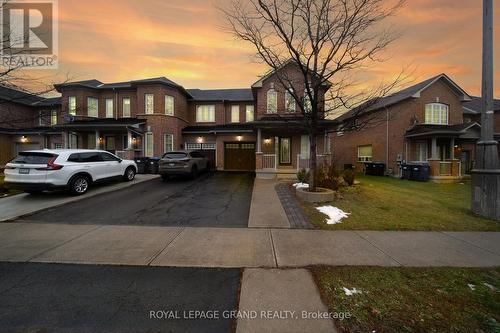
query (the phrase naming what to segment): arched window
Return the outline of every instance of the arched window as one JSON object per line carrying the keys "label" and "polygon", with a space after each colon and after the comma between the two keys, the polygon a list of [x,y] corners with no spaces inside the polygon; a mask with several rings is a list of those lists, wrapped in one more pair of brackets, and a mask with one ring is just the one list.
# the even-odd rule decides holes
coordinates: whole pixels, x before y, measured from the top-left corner
{"label": "arched window", "polygon": [[277,92],[273,89],[272,88],[267,91],[267,113],[277,113]]}
{"label": "arched window", "polygon": [[430,103],[425,105],[425,123],[428,124],[444,125],[448,125],[449,113],[449,109],[448,105],[440,103]]}
{"label": "arched window", "polygon": [[290,113],[294,113],[296,110],[296,106],[295,99],[293,96],[291,91],[290,90],[286,90],[288,91],[285,91],[285,112]]}

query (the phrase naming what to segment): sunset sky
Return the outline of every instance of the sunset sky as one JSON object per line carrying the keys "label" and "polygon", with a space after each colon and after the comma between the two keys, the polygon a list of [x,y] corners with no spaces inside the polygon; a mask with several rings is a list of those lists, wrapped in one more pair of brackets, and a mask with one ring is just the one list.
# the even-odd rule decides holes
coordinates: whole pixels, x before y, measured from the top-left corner
{"label": "sunset sky", "polygon": [[[60,76],[67,74],[74,80],[96,78],[104,82],[127,80],[158,76],[165,76],[187,88],[226,88],[249,87],[267,68],[254,62],[252,48],[240,41],[235,41],[231,35],[223,29],[223,16],[216,10],[216,5],[224,5],[224,0],[209,1],[203,0],[99,0],[59,0],[60,67],[56,74]],[[409,0],[406,6],[392,20],[403,36],[388,50],[389,60],[370,69],[367,77],[374,82],[394,75],[410,65],[413,81],[417,81],[444,72],[470,93],[476,95],[480,93],[481,66],[481,34],[482,0]],[[495,60],[495,96],[500,97],[500,3],[495,0],[496,5],[495,12],[496,31]]]}

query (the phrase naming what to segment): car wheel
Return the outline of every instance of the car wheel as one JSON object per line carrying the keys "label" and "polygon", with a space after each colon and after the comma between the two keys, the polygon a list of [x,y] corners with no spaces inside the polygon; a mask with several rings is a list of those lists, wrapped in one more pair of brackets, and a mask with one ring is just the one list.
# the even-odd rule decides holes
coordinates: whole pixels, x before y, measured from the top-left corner
{"label": "car wheel", "polygon": [[128,167],[125,171],[124,175],[123,177],[125,181],[130,181],[134,180],[136,172],[135,171],[133,167]]}
{"label": "car wheel", "polygon": [[163,174],[162,173],[161,177],[163,181],[168,181],[169,179],[169,175]]}
{"label": "car wheel", "polygon": [[89,187],[89,181],[87,177],[82,175],[83,176],[77,176],[71,181],[70,188],[72,194],[77,195],[81,195],[87,192],[87,191]]}
{"label": "car wheel", "polygon": [[193,165],[193,166],[190,173],[191,179],[195,179],[196,178],[198,173],[198,169],[196,165]]}

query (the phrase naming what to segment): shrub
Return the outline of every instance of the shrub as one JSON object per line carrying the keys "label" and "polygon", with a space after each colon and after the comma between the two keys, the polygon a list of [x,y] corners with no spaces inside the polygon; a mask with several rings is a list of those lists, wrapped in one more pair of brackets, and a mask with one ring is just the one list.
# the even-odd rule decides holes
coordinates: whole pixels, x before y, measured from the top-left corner
{"label": "shrub", "polygon": [[328,165],[329,164],[325,164],[317,167],[317,186],[334,190],[338,190],[341,185],[342,185],[343,181],[342,177],[341,177],[339,172],[336,167],[332,164]]}
{"label": "shrub", "polygon": [[308,170],[307,172],[305,168],[303,168],[297,172],[297,178],[299,182],[304,183],[309,183],[309,180],[310,174]]}
{"label": "shrub", "polygon": [[342,175],[343,179],[347,185],[351,186],[354,184],[355,178],[355,174],[354,170],[350,169],[345,169]]}

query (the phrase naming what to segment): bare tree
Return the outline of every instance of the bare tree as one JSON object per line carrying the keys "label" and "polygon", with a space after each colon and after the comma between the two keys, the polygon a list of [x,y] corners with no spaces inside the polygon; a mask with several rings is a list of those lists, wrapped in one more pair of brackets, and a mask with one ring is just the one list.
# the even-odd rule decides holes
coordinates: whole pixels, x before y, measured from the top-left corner
{"label": "bare tree", "polygon": [[[22,45],[28,42],[20,37],[15,37],[10,33],[10,29],[2,19],[2,35],[0,35],[0,88],[3,87],[15,90],[7,96],[3,96],[0,100],[0,127],[17,128],[26,127],[28,123],[32,127],[39,117],[39,113],[29,112],[20,112],[18,108],[14,107],[11,103],[26,103],[31,104],[35,108],[42,99],[41,97],[49,95],[54,91],[53,81],[56,76],[49,74],[44,76],[31,74],[25,68],[23,63],[19,61],[12,61],[16,56],[25,54],[26,50],[20,48],[12,47],[12,45]],[[4,12],[9,9],[10,0],[0,0],[0,16],[4,16]],[[50,106],[47,106],[47,110],[41,110],[45,117],[50,113]],[[67,74],[65,80],[58,80],[59,83],[69,81],[69,75]]]}
{"label": "bare tree", "polygon": [[[322,119],[331,117],[332,114],[355,108],[355,112],[361,115],[379,98],[389,93],[401,79],[401,75],[389,84],[383,84],[369,92],[354,92],[356,82],[352,77],[371,63],[384,61],[383,53],[398,36],[392,28],[383,26],[384,20],[393,14],[404,4],[404,0],[385,1],[381,0],[234,0],[229,8],[221,8],[228,22],[230,31],[239,39],[248,42],[255,48],[258,59],[268,65],[282,87],[290,92],[299,108],[310,139],[310,191],[316,191],[316,141],[319,131],[318,123]],[[293,75],[281,69],[288,65],[295,66],[299,75]],[[360,127],[359,123],[351,128]]]}

